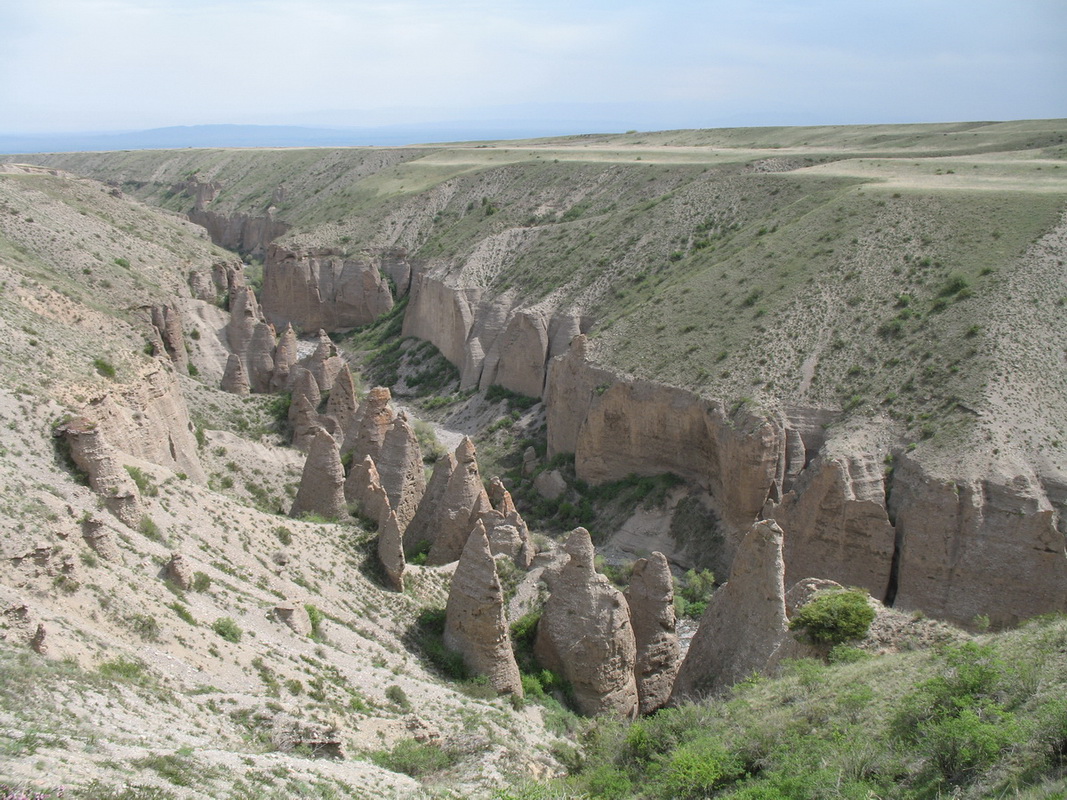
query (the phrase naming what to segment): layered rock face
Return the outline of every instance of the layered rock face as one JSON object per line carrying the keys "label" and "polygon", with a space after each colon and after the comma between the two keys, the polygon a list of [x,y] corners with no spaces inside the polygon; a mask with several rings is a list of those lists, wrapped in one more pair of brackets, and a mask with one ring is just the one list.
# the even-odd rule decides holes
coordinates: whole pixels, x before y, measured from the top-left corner
{"label": "layered rock face", "polygon": [[581,527],[570,534],[564,547],[570,558],[550,583],[551,592],[539,622],[535,644],[535,655],[542,666],[562,674],[573,686],[577,704],[583,715],[608,714],[626,717],[635,715],[639,706],[634,670],[636,662],[636,643],[626,600],[603,575],[596,573],[593,566],[594,550],[588,532]]}
{"label": "layered rock face", "polygon": [[345,481],[343,490],[346,500],[359,506],[363,514],[376,521],[381,525],[392,511],[387,494],[381,485],[380,477],[373,460],[370,456],[365,456],[361,462],[353,465],[349,474]]}
{"label": "layered rock face", "polygon": [[290,512],[290,517],[298,517],[306,513],[316,514],[329,519],[340,519],[349,517],[344,494],[345,477],[337,443],[329,433],[320,428],[311,443],[297,494]]}
{"label": "layered rock face", "polygon": [[376,461],[382,486],[388,497],[391,508],[395,511],[402,529],[407,527],[413,518],[426,489],[426,482],[421,449],[414,431],[408,422],[406,415],[402,413],[397,415],[385,434]]}
{"label": "layered rock face", "polygon": [[462,654],[467,668],[476,674],[485,676],[498,693],[523,694],[520,675],[512,649],[502,590],[484,527],[478,524],[468,538],[452,579],[446,610],[444,641],[447,647]]}
{"label": "layered rock face", "polygon": [[921,609],[968,623],[978,614],[987,614],[995,624],[1012,624],[1036,614],[1064,611],[1067,606],[1067,558],[1064,551],[1063,517],[1040,478],[1026,465],[1009,461],[994,464],[981,478],[975,475],[965,479],[935,469],[906,454],[897,459],[890,502],[900,542],[900,560],[895,605],[902,609]]}
{"label": "layered rock face", "polygon": [[188,369],[188,355],[184,340],[182,320],[178,308],[168,305],[152,306],[150,310],[152,325],[158,333],[165,352],[180,372],[185,373]]}
{"label": "layered rock face", "polygon": [[377,461],[388,431],[392,424],[396,414],[390,405],[391,393],[387,387],[374,387],[369,391],[352,424],[355,433],[345,444],[345,452],[351,452],[357,461],[368,455]]}
{"label": "layered rock face", "polygon": [[432,545],[438,531],[436,523],[436,514],[452,476],[459,464],[454,453],[449,453],[435,462],[433,472],[414,516],[405,530],[404,537],[405,552],[409,554],[422,547]]}
{"label": "layered rock face", "polygon": [[[499,259],[514,257],[513,243],[502,249],[495,237],[489,237],[482,250],[471,255],[467,264],[456,267],[442,263],[413,267],[410,297],[402,334],[430,340],[449,361],[461,370],[461,388],[468,389],[496,384],[529,396],[539,397],[543,395],[546,367],[549,359],[563,352],[580,327],[578,317],[546,308],[522,308],[513,293],[489,298],[480,286],[471,286],[464,276],[464,269],[481,270],[487,261],[499,269]],[[513,237],[517,232],[511,231],[500,236]]]}
{"label": "layered rock face", "polygon": [[630,584],[625,593],[636,642],[636,661],[635,670],[640,714],[647,714],[665,705],[669,699],[680,663],[679,648],[674,607],[673,578],[665,556],[655,551],[649,558],[635,561]]}
{"label": "layered rock face", "polygon": [[672,701],[693,700],[720,693],[752,673],[763,669],[788,630],[785,597],[782,529],[773,520],[754,523],[737,551],[728,582],[719,588],[711,598],[676,679],[671,697]]}
{"label": "layered rock face", "polygon": [[123,467],[114,448],[110,445],[104,433],[96,423],[85,417],[78,417],[71,420],[58,428],[55,434],[64,436],[69,445],[72,458],[77,466],[88,475],[90,486],[103,500],[108,509],[121,521],[131,527],[136,527],[143,513],[139,493],[130,476]]}
{"label": "layered rock face", "polygon": [[134,381],[92,401],[84,411],[99,427],[109,443],[119,450],[141,459],[183,473],[196,483],[206,483],[207,478],[199,459],[194,431],[180,386],[173,370],[154,361]]}
{"label": "layered rock face", "polygon": [[886,512],[884,469],[881,459],[861,454],[848,456],[819,456],[802,472],[794,487],[784,497],[780,504],[768,507],[764,515],[777,521],[786,532],[784,547],[787,584],[806,576],[828,574],[842,584],[864,587],[876,597],[884,597],[889,587],[896,535]]}
{"label": "layered rock face", "polygon": [[278,327],[291,323],[306,330],[338,331],[366,324],[393,308],[393,298],[376,262],[352,260],[342,257],[339,251],[329,248],[295,251],[273,245],[268,250],[264,267],[263,304],[266,317]]}
{"label": "layered rock face", "polygon": [[449,563],[458,559],[475,524],[491,507],[479,474],[474,444],[469,437],[465,437],[455,451],[456,466],[433,514],[437,530],[432,542],[427,561],[431,566]]}
{"label": "layered rock face", "polygon": [[526,524],[517,510],[512,498],[499,477],[492,477],[487,493],[492,509],[482,515],[481,522],[485,526],[493,555],[507,555],[521,568],[528,570],[537,551]]}
{"label": "layered rock face", "polygon": [[224,391],[240,395],[248,395],[251,390],[249,379],[242,358],[235,353],[231,353],[228,358],[220,389]]}
{"label": "layered rock face", "polygon": [[406,563],[404,558],[402,529],[398,522],[396,514],[390,510],[386,515],[384,521],[380,524],[377,548],[377,554],[389,584],[394,590],[402,592],[404,588],[404,574]]}

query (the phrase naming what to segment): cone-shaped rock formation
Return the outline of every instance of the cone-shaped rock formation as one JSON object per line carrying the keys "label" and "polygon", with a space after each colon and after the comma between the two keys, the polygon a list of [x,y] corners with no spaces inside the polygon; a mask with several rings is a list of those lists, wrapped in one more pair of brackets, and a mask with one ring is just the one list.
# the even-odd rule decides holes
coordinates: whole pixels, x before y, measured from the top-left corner
{"label": "cone-shaped rock formation", "polygon": [[763,669],[788,628],[785,601],[783,549],[783,531],[774,521],[764,520],[755,523],[746,535],[735,556],[728,582],[719,588],[711,598],[678,675],[672,694],[672,700],[694,699],[707,694],[718,694],[755,672]]}
{"label": "cone-shaped rock formation", "polygon": [[484,513],[491,509],[487,494],[482,484],[478,469],[474,444],[469,437],[464,437],[455,452],[457,466],[452,474],[436,511],[437,534],[434,538],[427,561],[431,566],[449,563],[459,558],[474,525]]}
{"label": "cone-shaped rock formation", "polygon": [[570,558],[550,584],[551,593],[539,621],[534,654],[543,666],[559,673],[572,684],[580,712],[588,715],[607,714],[630,717],[637,713],[638,699],[634,670],[636,659],[636,643],[625,598],[604,576],[595,572],[593,564],[594,550],[588,531],[578,527],[570,535],[564,547]]}
{"label": "cone-shaped rock formation", "polygon": [[290,513],[290,517],[298,517],[306,513],[316,514],[329,519],[347,518],[348,514],[343,490],[345,478],[336,441],[326,430],[320,428],[311,443],[305,463],[300,485]]}
{"label": "cone-shaped rock formation", "polygon": [[467,668],[476,674],[486,676],[495,690],[500,693],[523,694],[519,670],[512,650],[502,590],[484,527],[479,523],[468,538],[453,577],[446,609],[444,640],[446,647],[461,653]]}
{"label": "cone-shaped rock formation", "polygon": [[654,552],[649,558],[638,560],[634,565],[630,584],[625,593],[629,608],[637,647],[636,676],[640,714],[647,714],[665,705],[669,698],[680,663],[679,644],[673,600],[673,578],[666,558],[662,553]]}

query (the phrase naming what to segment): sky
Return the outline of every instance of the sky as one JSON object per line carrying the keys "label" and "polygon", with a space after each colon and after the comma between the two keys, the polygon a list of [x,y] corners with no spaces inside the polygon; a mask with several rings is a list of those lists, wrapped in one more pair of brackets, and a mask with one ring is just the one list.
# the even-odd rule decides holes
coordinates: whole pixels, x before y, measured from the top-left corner
{"label": "sky", "polygon": [[746,125],[917,122],[1067,117],[1067,0],[504,0],[0,0],[0,134],[137,130],[167,126],[229,123],[325,126],[372,126],[471,120],[558,121],[576,132]]}

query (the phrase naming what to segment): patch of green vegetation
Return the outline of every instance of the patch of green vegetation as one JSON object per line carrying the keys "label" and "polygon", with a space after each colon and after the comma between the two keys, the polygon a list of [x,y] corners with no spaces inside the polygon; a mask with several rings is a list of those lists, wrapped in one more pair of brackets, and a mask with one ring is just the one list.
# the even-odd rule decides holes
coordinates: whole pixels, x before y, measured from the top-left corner
{"label": "patch of green vegetation", "polygon": [[215,620],[211,626],[213,631],[221,637],[229,642],[236,643],[240,641],[243,633],[241,629],[233,619],[229,617],[223,617]]}
{"label": "patch of green vegetation", "polygon": [[866,593],[858,590],[821,592],[799,609],[790,622],[790,629],[803,631],[814,642],[832,645],[863,639],[875,617],[875,612],[868,602]]}
{"label": "patch of green vegetation", "polygon": [[422,778],[434,773],[440,772],[458,763],[459,754],[437,742],[420,742],[413,738],[399,740],[390,750],[373,751],[370,755],[371,760],[380,766],[394,772],[399,772],[417,778]]}

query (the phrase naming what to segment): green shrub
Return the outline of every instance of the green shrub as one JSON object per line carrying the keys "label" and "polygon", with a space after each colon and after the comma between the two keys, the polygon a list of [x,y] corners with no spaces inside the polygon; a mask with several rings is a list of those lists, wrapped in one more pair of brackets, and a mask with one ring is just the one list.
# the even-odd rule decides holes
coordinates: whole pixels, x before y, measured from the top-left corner
{"label": "green shrub", "polygon": [[138,531],[148,538],[157,541],[163,541],[162,531],[152,518],[147,515],[143,515],[138,525]]}
{"label": "green shrub", "polygon": [[93,362],[95,369],[102,375],[109,378],[116,378],[116,369],[108,360],[101,358],[96,358]]}
{"label": "green shrub", "polygon": [[819,593],[796,613],[790,623],[791,630],[802,629],[813,642],[833,645],[864,638],[876,614],[868,603],[866,594],[860,591],[848,590]]}
{"label": "green shrub", "polygon": [[174,602],[168,606],[177,614],[177,616],[185,622],[191,625],[196,625],[196,621],[192,614],[186,606],[179,602]]}
{"label": "green shrub", "polygon": [[661,798],[703,798],[709,796],[714,790],[737,780],[743,775],[744,771],[738,759],[727,751],[716,739],[700,738],[675,750],[663,759],[661,776],[655,785]]}
{"label": "green shrub", "polygon": [[419,742],[412,738],[398,741],[391,750],[376,751],[370,754],[371,759],[380,766],[394,772],[399,772],[416,778],[446,769],[457,761],[455,754],[445,750],[439,744],[431,742]]}
{"label": "green shrub", "polygon": [[159,622],[152,615],[136,614],[127,619],[132,630],[143,639],[147,641],[157,641],[160,630]]}
{"label": "green shrub", "polygon": [[321,627],[323,622],[326,618],[322,611],[312,604],[305,604],[305,609],[308,615],[311,628],[310,638],[315,641],[320,642],[325,641],[325,636],[322,631]]}
{"label": "green shrub", "polygon": [[124,468],[136,485],[141,494],[145,496],[157,496],[159,492],[158,487],[154,482],[150,476],[138,467],[126,465]]}
{"label": "green shrub", "polygon": [[211,586],[211,578],[205,573],[201,571],[198,571],[194,573],[192,584],[193,591],[204,593],[209,591]]}
{"label": "green shrub", "polygon": [[234,620],[228,617],[224,617],[216,620],[212,624],[212,630],[225,640],[235,643],[240,641],[243,632]]}
{"label": "green shrub", "polygon": [[411,706],[407,696],[402,687],[395,685],[391,685],[385,690],[385,695],[388,700],[393,703],[401,709],[405,711],[409,710]]}
{"label": "green shrub", "polygon": [[674,601],[676,614],[680,617],[698,618],[702,616],[715,589],[715,583],[714,574],[709,570],[700,570],[690,569],[684,575],[682,579],[675,579],[675,590]]}

